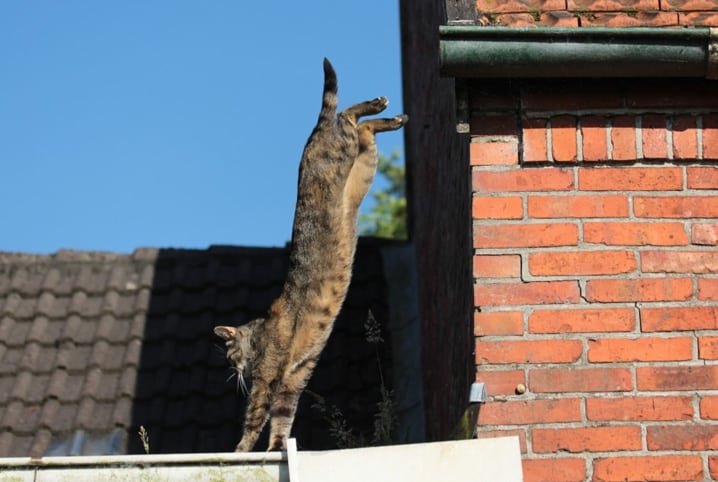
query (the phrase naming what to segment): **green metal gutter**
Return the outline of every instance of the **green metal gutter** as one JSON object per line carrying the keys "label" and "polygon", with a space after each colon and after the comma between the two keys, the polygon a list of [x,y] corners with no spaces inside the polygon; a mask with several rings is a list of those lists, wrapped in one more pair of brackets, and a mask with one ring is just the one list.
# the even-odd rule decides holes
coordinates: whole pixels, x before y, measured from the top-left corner
{"label": "green metal gutter", "polygon": [[635,77],[683,77],[718,78],[718,28],[565,28],[545,27],[527,28],[460,26],[440,26],[440,48],[441,74],[446,77],[469,78],[601,77],[606,78]]}

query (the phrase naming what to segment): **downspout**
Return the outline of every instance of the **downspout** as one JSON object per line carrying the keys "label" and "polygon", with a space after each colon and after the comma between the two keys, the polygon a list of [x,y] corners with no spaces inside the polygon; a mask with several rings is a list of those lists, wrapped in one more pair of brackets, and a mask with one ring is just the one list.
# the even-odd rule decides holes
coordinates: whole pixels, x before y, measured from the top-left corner
{"label": "downspout", "polygon": [[525,28],[461,26],[440,26],[440,56],[442,76],[461,78],[562,78],[583,77],[606,78],[637,77],[686,77],[718,79],[718,28],[671,29],[667,28],[565,28],[547,27]]}

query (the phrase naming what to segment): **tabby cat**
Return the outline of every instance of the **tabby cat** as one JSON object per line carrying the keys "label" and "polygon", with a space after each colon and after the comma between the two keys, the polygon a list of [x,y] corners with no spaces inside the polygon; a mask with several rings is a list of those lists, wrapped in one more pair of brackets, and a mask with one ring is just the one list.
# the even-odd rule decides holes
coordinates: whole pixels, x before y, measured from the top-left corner
{"label": "tabby cat", "polygon": [[239,380],[244,387],[244,376],[249,376],[253,381],[245,416],[243,435],[235,451],[248,451],[253,448],[267,420],[271,418],[269,450],[284,450],[293,422],[299,398],[310,377],[329,336],[348,289],[357,239],[356,224],[358,207],[370,187],[378,164],[374,133],[399,129],[409,119],[405,115],[384,119],[373,119],[358,123],[359,117],[380,113],[389,102],[383,97],[354,105],[337,114],[337,80],[332,64],[325,58],[323,101],[317,124],[306,143],[300,164],[298,190],[287,278],[280,295],[271,305],[265,318],[259,318],[239,327],[217,326],[213,331],[226,341],[227,357],[234,366]]}

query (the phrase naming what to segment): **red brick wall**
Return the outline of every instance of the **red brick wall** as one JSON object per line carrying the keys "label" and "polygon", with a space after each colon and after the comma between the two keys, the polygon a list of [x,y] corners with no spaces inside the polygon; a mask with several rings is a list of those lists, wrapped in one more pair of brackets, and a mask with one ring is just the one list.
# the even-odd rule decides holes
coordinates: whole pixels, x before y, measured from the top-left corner
{"label": "red brick wall", "polygon": [[578,27],[628,27],[645,26],[660,27],[683,26],[718,26],[718,17],[714,11],[718,9],[718,3],[714,0],[477,0],[478,20],[483,25]]}
{"label": "red brick wall", "polygon": [[715,81],[673,80],[477,81],[470,90],[474,289],[477,380],[486,382],[490,398],[480,411],[479,437],[518,434],[522,445],[525,481],[640,480],[718,480],[718,230],[718,85]]}

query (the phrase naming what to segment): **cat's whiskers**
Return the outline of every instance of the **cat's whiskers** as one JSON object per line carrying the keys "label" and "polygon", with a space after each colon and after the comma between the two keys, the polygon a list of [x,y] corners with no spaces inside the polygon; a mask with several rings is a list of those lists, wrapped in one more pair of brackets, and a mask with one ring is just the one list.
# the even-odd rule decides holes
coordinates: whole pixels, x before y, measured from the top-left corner
{"label": "cat's whiskers", "polygon": [[240,371],[237,371],[237,376],[238,388],[242,387],[241,388],[242,392],[245,397],[248,396],[249,391],[247,387],[246,382],[243,375]]}

